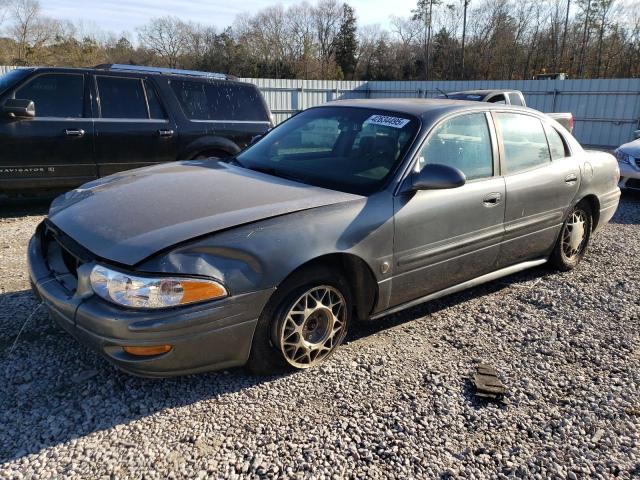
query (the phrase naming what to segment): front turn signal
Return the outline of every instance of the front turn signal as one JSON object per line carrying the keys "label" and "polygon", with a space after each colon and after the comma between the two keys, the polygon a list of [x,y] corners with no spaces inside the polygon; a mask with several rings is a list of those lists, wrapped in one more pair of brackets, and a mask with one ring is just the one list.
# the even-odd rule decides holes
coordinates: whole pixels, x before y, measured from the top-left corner
{"label": "front turn signal", "polygon": [[171,351],[173,347],[170,345],[157,345],[155,346],[124,346],[123,349],[126,352],[132,355],[139,356],[150,356],[159,355]]}

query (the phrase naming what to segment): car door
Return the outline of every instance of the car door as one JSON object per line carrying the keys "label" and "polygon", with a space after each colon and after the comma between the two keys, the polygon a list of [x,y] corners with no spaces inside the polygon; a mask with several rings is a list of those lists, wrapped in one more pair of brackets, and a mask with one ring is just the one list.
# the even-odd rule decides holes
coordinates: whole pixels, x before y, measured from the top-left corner
{"label": "car door", "polygon": [[440,163],[458,168],[466,175],[467,181],[462,187],[443,190],[425,190],[400,194],[394,199],[395,221],[394,262],[394,276],[392,282],[391,307],[462,282],[494,270],[503,233],[505,183],[498,173],[497,146],[490,117],[484,111],[459,115],[445,120],[435,127],[422,147],[414,167],[417,172],[428,163]]}
{"label": "car door", "polygon": [[567,143],[559,132],[536,116],[524,113],[504,112],[495,112],[494,116],[500,141],[502,168],[506,185],[505,236],[501,250],[499,266],[504,266],[526,260],[547,256],[553,247],[565,217],[578,191],[580,179],[580,171],[577,163],[571,158]]}
{"label": "car door", "polygon": [[176,125],[169,117],[158,95],[156,87],[148,79],[102,75],[95,75],[95,85],[97,93],[99,116],[96,120],[95,135],[95,149],[99,175],[105,176],[116,172],[158,163],[176,160],[178,147],[177,138],[178,134]]}
{"label": "car door", "polygon": [[76,186],[96,177],[93,147],[93,125],[88,98],[86,76],[82,73],[43,73],[34,76],[16,88],[8,97],[33,101],[35,106],[35,117],[23,118],[4,116],[0,124],[0,180],[5,188],[18,189],[69,187]]}

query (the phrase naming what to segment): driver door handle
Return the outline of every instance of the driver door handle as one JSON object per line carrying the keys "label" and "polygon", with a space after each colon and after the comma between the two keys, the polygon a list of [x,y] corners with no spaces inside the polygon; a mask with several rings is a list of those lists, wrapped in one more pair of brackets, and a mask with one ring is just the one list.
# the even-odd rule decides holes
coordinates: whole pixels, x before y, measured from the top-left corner
{"label": "driver door handle", "polygon": [[485,206],[490,207],[496,206],[496,205],[500,204],[502,198],[502,194],[498,192],[493,192],[488,194],[483,198],[483,202]]}
{"label": "driver door handle", "polygon": [[83,137],[85,133],[86,132],[82,129],[65,129],[63,133],[67,136],[78,137]]}
{"label": "driver door handle", "polygon": [[174,132],[173,130],[167,129],[162,129],[158,130],[159,137],[169,137],[173,136]]}

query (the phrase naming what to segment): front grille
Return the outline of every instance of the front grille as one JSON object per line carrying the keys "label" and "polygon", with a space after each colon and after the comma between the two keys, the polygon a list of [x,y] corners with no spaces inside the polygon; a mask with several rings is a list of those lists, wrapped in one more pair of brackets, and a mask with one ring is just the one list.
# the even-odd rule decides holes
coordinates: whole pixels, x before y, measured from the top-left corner
{"label": "front grille", "polygon": [[92,256],[83,248],[49,222],[45,221],[42,233],[41,242],[42,248],[48,268],[51,272],[67,290],[74,292],[77,286],[78,268],[85,263],[92,260]]}

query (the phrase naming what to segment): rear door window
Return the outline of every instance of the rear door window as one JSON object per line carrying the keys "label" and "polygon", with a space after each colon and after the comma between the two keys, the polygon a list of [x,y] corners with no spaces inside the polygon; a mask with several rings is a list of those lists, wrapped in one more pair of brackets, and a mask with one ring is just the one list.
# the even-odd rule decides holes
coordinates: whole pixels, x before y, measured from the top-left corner
{"label": "rear door window", "polygon": [[98,76],[97,81],[102,118],[131,119],[149,119],[148,114],[146,101],[142,81],[141,79]]}
{"label": "rear door window", "polygon": [[492,144],[486,117],[484,113],[473,114],[457,116],[438,125],[430,135],[422,150],[418,166],[419,170],[428,163],[443,164],[457,168],[463,172],[468,180],[473,180],[491,177],[493,173],[493,165]]}
{"label": "rear door window", "polygon": [[505,153],[504,166],[507,174],[517,173],[550,163],[551,158],[544,129],[541,121],[537,118],[529,115],[506,113],[497,113],[495,117],[497,126],[501,134]]}
{"label": "rear door window", "polygon": [[146,79],[144,82],[147,99],[149,110],[149,115],[151,119],[166,119],[167,117],[166,112],[158,96],[154,86]]}
{"label": "rear door window", "polygon": [[504,94],[498,94],[500,95],[496,95],[488,99],[487,102],[492,103],[501,104],[505,104],[507,103]]}
{"label": "rear door window", "polygon": [[193,120],[226,121],[270,121],[257,88],[253,86],[221,81],[201,82],[173,80],[171,85],[187,117]]}
{"label": "rear door window", "polygon": [[545,130],[547,134],[547,137],[552,160],[557,160],[562,159],[569,156],[568,150],[563,139],[556,129],[545,124]]}
{"label": "rear door window", "polygon": [[15,91],[15,98],[33,100],[37,117],[52,117],[75,118],[83,117],[84,95],[84,74],[44,74],[36,77],[25,85]]}

